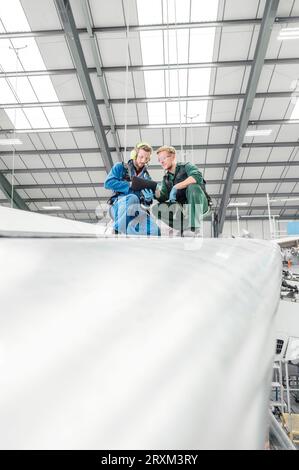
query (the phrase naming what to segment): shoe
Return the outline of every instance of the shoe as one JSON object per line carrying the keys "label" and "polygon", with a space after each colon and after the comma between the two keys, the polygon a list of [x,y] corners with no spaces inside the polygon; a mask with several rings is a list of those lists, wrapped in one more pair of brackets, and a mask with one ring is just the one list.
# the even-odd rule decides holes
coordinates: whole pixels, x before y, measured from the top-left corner
{"label": "shoe", "polygon": [[201,232],[200,229],[198,229],[192,230],[188,229],[183,231],[183,237],[199,237],[201,236]]}

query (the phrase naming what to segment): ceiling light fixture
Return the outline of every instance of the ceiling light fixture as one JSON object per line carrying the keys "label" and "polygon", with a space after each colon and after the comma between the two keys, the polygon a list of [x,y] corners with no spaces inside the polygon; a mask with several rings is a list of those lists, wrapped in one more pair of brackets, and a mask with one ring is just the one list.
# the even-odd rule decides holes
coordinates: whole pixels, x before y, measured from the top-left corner
{"label": "ceiling light fixture", "polygon": [[23,143],[20,139],[14,138],[16,139],[10,138],[12,139],[0,139],[0,145],[19,145]]}
{"label": "ceiling light fixture", "polygon": [[247,130],[245,136],[268,136],[272,133],[272,129],[258,129],[254,130]]}
{"label": "ceiling light fixture", "polygon": [[279,40],[298,39],[299,37],[299,28],[282,28],[279,33],[278,37],[276,38]]}
{"label": "ceiling light fixture", "polygon": [[59,206],[43,206],[42,209],[47,210],[60,210],[63,209]]}
{"label": "ceiling light fixture", "polygon": [[248,202],[238,202],[236,203],[230,203],[229,202],[228,207],[235,207],[248,206]]}

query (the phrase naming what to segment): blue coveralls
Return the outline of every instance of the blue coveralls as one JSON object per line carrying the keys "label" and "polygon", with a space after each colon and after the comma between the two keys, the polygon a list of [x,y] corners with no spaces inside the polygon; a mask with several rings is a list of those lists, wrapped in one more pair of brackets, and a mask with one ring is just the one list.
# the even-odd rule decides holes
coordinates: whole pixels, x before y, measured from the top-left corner
{"label": "blue coveralls", "polygon": [[[113,191],[116,193],[114,202],[110,209],[110,214],[114,220],[114,230],[120,233],[125,233],[129,235],[152,235],[159,236],[160,232],[159,228],[152,217],[142,208],[140,203],[141,191],[132,191],[129,182],[124,179],[125,173],[126,171],[122,163],[116,163],[109,173],[104,184],[105,188]],[[137,176],[148,179],[148,175],[144,168]],[[136,175],[136,170],[131,160],[129,163],[132,175]]]}

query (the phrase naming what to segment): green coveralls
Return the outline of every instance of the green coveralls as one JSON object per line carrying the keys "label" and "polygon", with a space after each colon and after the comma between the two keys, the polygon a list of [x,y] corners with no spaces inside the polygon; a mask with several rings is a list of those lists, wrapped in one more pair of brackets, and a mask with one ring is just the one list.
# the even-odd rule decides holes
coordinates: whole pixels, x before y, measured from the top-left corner
{"label": "green coveralls", "polygon": [[[183,230],[187,228],[193,230],[200,227],[200,223],[202,219],[203,214],[208,211],[208,201],[200,184],[203,184],[203,178],[201,173],[195,165],[188,163],[177,163],[174,174],[167,172],[163,179],[159,198],[156,199],[160,202],[152,207],[152,212],[155,217],[161,220],[171,227]],[[170,191],[174,185],[189,177],[192,176],[197,182],[190,185],[184,190],[177,190],[177,202],[172,204],[161,204],[168,200]],[[186,212],[186,203],[188,206]]]}

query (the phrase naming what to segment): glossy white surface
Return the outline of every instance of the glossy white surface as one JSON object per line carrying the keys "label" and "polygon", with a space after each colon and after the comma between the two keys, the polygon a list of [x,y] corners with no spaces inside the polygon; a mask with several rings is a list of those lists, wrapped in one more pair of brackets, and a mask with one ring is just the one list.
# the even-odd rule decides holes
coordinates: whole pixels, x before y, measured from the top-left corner
{"label": "glossy white surface", "polygon": [[2,449],[222,449],[263,448],[267,429],[268,405],[275,334],[274,317],[279,298],[281,260],[278,247],[273,243],[251,240],[206,239],[197,245],[182,239],[16,239],[1,238],[0,246],[1,273],[0,278],[1,315],[0,320],[0,444]]}

